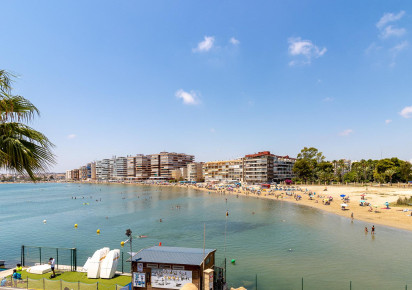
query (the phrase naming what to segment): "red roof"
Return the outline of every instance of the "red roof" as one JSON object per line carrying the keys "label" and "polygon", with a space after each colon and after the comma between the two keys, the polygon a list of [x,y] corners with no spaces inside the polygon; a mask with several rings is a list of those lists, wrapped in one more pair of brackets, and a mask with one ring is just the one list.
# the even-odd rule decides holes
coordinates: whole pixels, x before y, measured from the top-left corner
{"label": "red roof", "polygon": [[255,154],[246,155],[245,157],[250,158],[264,156],[276,156],[272,154],[271,155],[270,151],[262,151],[264,152],[259,152]]}

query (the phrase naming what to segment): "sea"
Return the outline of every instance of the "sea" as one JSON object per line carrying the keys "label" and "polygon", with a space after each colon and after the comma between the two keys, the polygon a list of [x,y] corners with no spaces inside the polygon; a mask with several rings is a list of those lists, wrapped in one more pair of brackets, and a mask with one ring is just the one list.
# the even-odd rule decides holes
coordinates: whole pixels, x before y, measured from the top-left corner
{"label": "sea", "polygon": [[227,281],[230,286],[252,289],[404,289],[408,285],[412,290],[412,232],[378,225],[374,236],[364,233],[365,226],[370,229],[371,223],[346,218],[312,208],[282,201],[222,194],[178,187],[49,183],[32,184],[0,184],[0,260],[4,260],[9,268],[21,260],[21,249],[24,244],[26,263],[45,263],[51,256],[56,258],[58,248],[60,264],[70,263],[70,251],[63,248],[76,248],[78,265],[82,265],[99,248],[121,249],[124,263],[119,263],[118,270],[129,271],[130,243],[121,248],[121,241],[127,240],[126,229],[132,229],[132,252],[154,245],[203,248],[216,249],[216,266],[227,269]]}

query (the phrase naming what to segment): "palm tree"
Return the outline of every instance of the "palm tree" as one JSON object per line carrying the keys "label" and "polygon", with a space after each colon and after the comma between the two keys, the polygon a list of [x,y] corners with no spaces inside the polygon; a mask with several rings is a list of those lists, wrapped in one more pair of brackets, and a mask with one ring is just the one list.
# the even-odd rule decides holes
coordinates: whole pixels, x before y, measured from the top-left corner
{"label": "palm tree", "polygon": [[39,110],[28,100],[20,96],[13,95],[11,86],[13,75],[4,70],[0,70],[0,168],[15,171],[22,174],[27,173],[33,181],[35,178],[35,173],[44,172],[49,166],[55,163],[55,156],[51,150],[54,146],[48,138],[40,132],[35,130],[27,125],[36,115],[39,116]]}
{"label": "palm tree", "polygon": [[392,178],[395,173],[396,175],[396,170],[392,168],[388,169],[387,169],[384,174],[389,177],[390,181],[390,184],[392,184]]}

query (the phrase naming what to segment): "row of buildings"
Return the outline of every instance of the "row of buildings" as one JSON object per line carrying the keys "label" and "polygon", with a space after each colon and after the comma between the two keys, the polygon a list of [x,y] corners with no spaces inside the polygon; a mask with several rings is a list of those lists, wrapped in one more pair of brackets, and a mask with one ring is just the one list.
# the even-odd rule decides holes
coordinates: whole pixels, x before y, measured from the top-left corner
{"label": "row of buildings", "polygon": [[140,154],[134,156],[122,157],[115,157],[91,162],[77,169],[69,170],[66,173],[66,180],[93,180],[104,181],[117,180],[142,181],[151,180],[155,181],[168,180],[181,180],[201,182],[244,182],[250,184],[254,184],[270,182],[280,182],[294,177],[292,169],[296,159],[288,156],[280,156],[272,154],[268,151],[265,151],[254,154],[246,155],[244,157],[232,160],[205,162],[195,162],[195,156],[182,153],[161,152],[157,154],[146,155]]}

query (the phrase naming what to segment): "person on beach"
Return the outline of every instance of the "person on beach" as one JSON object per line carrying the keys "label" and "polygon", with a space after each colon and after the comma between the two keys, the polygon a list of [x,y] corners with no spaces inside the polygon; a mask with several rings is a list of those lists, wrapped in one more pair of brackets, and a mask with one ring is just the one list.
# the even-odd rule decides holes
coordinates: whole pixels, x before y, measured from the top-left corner
{"label": "person on beach", "polygon": [[354,215],[352,211],[351,215],[351,219],[353,223],[354,217]]}
{"label": "person on beach", "polygon": [[17,264],[16,265],[16,272],[21,275],[22,269],[22,267],[20,263],[19,263]]}
{"label": "person on beach", "polygon": [[55,259],[52,257],[51,256],[48,263],[51,267],[51,269],[52,273],[51,278],[55,278],[56,274],[55,276]]}
{"label": "person on beach", "polygon": [[17,285],[18,280],[21,280],[21,275],[19,272],[18,274],[15,268],[13,271],[12,279],[13,277],[14,286],[16,289]]}
{"label": "person on beach", "polygon": [[371,234],[375,234],[375,229],[374,224],[371,229]]}
{"label": "person on beach", "polygon": [[368,229],[369,228],[365,227],[365,233],[368,233]]}

